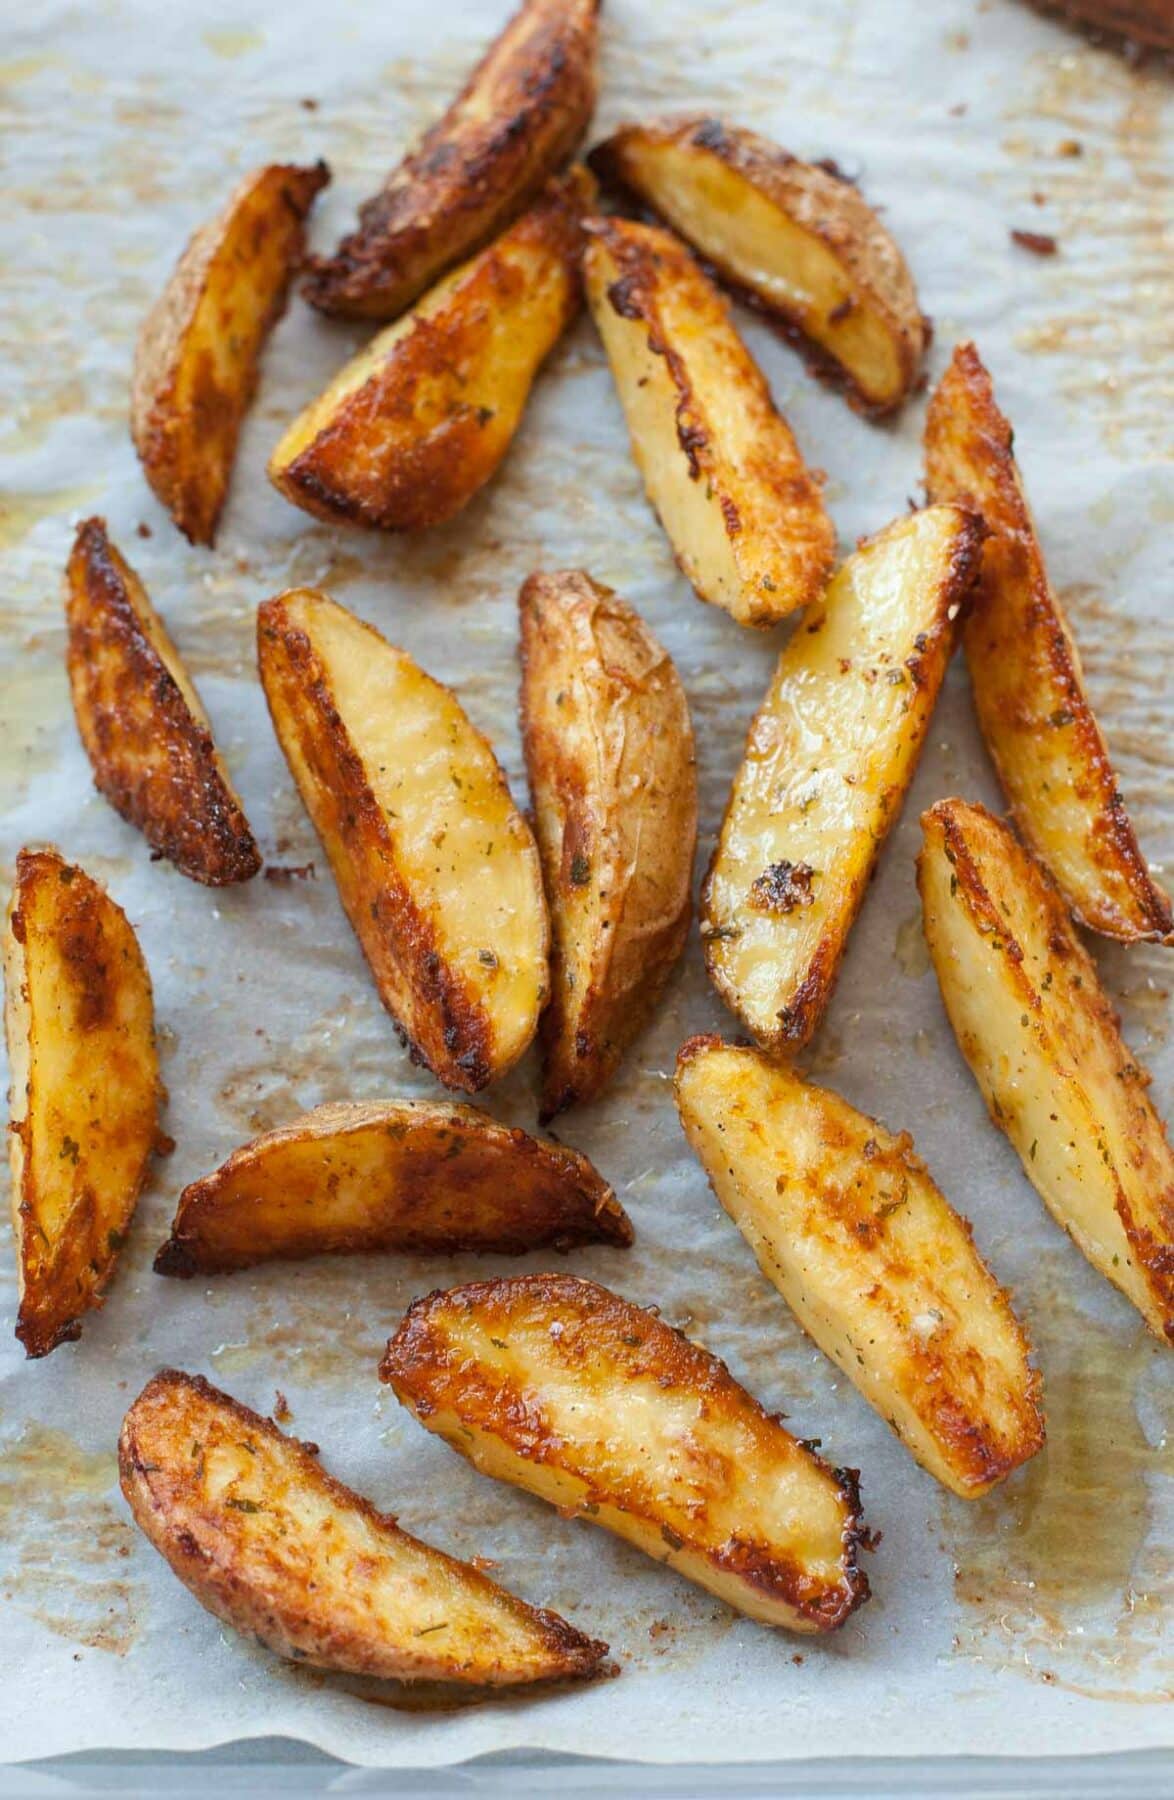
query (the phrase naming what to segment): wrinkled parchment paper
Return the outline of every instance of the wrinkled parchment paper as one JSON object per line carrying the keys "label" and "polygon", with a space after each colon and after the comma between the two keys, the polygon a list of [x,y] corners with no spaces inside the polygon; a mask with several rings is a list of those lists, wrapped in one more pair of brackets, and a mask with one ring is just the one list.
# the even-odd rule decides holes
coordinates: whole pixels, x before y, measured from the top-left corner
{"label": "wrinkled parchment paper", "polygon": [[[135,330],[189,232],[259,160],[327,156],[337,175],[313,232],[327,246],[412,133],[440,110],[505,11],[504,0],[439,0],[429,8],[283,0],[47,4],[8,21],[4,44],[3,383],[3,876],[22,842],[52,839],[108,884],[139,930],[155,983],[176,1154],[157,1166],[107,1305],[77,1344],[25,1365],[11,1334],[16,1297],[7,1247],[0,1298],[0,1564],[3,1754],[14,1759],[101,1746],[199,1747],[250,1734],[288,1734],[360,1763],[433,1764],[516,1745],[669,1760],[892,1753],[1101,1751],[1169,1742],[1170,1459],[1168,1358],[1046,1217],[954,1050],[921,939],[912,869],[921,808],[947,792],[996,801],[959,665],[951,671],[914,790],[884,855],[809,1066],[859,1105],[908,1130],[1026,1314],[1046,1377],[1051,1445],[1001,1493],[970,1507],[941,1493],[800,1331],[709,1193],[675,1122],[667,1077],[686,1034],[732,1026],[704,981],[698,942],[608,1100],[561,1125],[615,1183],[639,1230],[634,1250],[577,1253],[571,1266],[665,1310],[836,1461],[861,1467],[867,1517],[884,1538],[870,1565],[876,1600],[824,1645],[760,1629],[604,1534],[482,1478],[409,1419],[374,1374],[381,1345],[413,1295],[516,1263],[337,1259],[179,1285],[149,1271],[179,1189],[247,1137],[325,1099],[430,1093],[382,1013],[270,730],[252,659],[254,606],[288,583],[319,582],[456,686],[523,794],[516,721],[515,592],[533,567],[583,565],[635,601],[678,659],[699,734],[704,863],[744,734],[777,650],[691,597],[644,502],[600,348],[584,319],[544,373],[504,473],[453,525],[408,543],[323,528],[283,503],[262,476],[278,431],[360,338],[293,305],[272,342],[216,553],[188,549],[145,489],[127,439],[127,385]],[[1146,845],[1157,862],[1174,851],[1163,795],[1172,632],[1169,617],[1171,267],[1161,126],[1172,90],[1161,70],[1137,70],[1008,0],[607,1],[599,131],[620,118],[673,107],[719,111],[858,175],[905,247],[936,325],[935,373],[958,335],[974,334],[997,375],[1046,543]],[[502,1580],[611,1643],[623,1675],[594,1689],[446,1711],[283,1665],[205,1615],[133,1529],[115,1483],[114,1444],[123,1409],[161,1364],[201,1371],[262,1412],[286,1395],[296,1433],[320,1441],[327,1466],[450,1552],[496,1557]],[[268,860],[317,865],[316,876],[213,894],[158,863],[94,792],[72,724],[63,669],[59,580],[74,521],[96,510],[139,569],[200,685]],[[755,320],[745,331],[828,494],[843,545],[889,521],[919,489],[920,400],[890,430],[864,425]],[[1168,1101],[1167,955],[1097,948],[1107,983]],[[498,1115],[532,1127],[535,1067],[530,1062],[487,1100]],[[1054,233],[1060,253],[1045,261],[1010,243],[1012,227]]]}

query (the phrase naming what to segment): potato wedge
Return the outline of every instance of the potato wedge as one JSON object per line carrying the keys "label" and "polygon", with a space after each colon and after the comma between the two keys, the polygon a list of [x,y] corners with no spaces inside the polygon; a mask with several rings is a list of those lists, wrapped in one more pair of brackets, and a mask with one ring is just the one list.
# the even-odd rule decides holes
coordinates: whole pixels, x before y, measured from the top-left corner
{"label": "potato wedge", "polygon": [[588,1638],[556,1614],[528,1606],[473,1567],[413,1537],[322,1468],[315,1451],[198,1377],[166,1369],[152,1379],[126,1414],[119,1441],[120,1484],[138,1526],[197,1600],[216,1617],[283,1657],[316,1667],[382,1678],[438,1680],[504,1686],[597,1674],[608,1647]]}
{"label": "potato wedge", "polygon": [[155,1256],[155,1272],[173,1277],[228,1272],[273,1259],[298,1259],[326,1253],[398,1252],[423,1255],[468,1252],[515,1254],[549,1246],[563,1250],[593,1241],[629,1246],[635,1234],[610,1186],[581,1154],[499,1123],[476,1108],[452,1103],[380,1101],[323,1105],[237,1149],[217,1171],[182,1190],[170,1237]]}
{"label": "potato wedge", "polygon": [[586,169],[572,169],[496,241],[429,291],[412,310],[380,333],[291,424],[269,459],[269,478],[290,502],[327,521],[385,530],[417,530],[452,518],[495,473],[516,433],[537,371],[580,308],[581,215],[595,188]]}
{"label": "potato wedge", "polygon": [[1029,1366],[1029,1344],[1008,1298],[974,1246],[969,1225],[941,1194],[904,1133],[895,1136],[828,1090],[808,1084],[751,1048],[733,1047],[714,1037],[696,1037],[679,1052],[675,1089],[680,1121],[722,1204],[805,1329],[890,1425],[922,1466],[963,1499],[980,1496],[1037,1452],[1045,1440],[1038,1377]]}
{"label": "potato wedge", "polygon": [[832,566],[836,537],[817,481],[807,468],[790,429],[776,408],[764,377],[735,329],[723,299],[682,244],[667,231],[613,217],[590,220],[583,267],[588,301],[607,353],[629,430],[634,458],[679,564],[700,599],[723,608],[743,626],[766,627],[819,596]]}
{"label": "potato wedge", "polygon": [[546,1058],[540,1118],[544,1123],[568,1106],[596,1098],[611,1080],[625,1050],[649,1017],[685,944],[692,908],[692,874],[697,828],[695,753],[687,700],[672,660],[629,604],[581,571],[531,575],[521,590],[522,722],[535,825],[552,925],[551,999],[539,1026]]}
{"label": "potato wedge", "polygon": [[320,189],[329,181],[329,170],[321,163],[312,167],[272,164],[253,171],[238,185],[224,209],[190,240],[165,290],[143,324],[136,351],[131,404],[131,434],[149,484],[180,530],[195,544],[212,544],[229,485],[241,424],[255,392],[261,348],[285,307],[290,280],[302,258],[305,220]]}
{"label": "potato wedge", "polygon": [[209,886],[249,880],[262,866],[256,844],[211,734],[210,722],[173,643],[137,575],[109,539],[103,519],[93,517],[79,525],[66,573],[67,663],[76,720],[99,790],[122,816],[141,831],[153,849],[170,860],[185,875]]}
{"label": "potato wedge", "polygon": [[622,186],[647,204],[704,257],[720,277],[806,345],[814,369],[842,386],[858,409],[877,416],[895,410],[917,382],[929,334],[910,271],[898,245],[859,191],[831,165],[804,163],[757,133],[708,117],[623,125],[591,154],[591,164],[604,180]]}
{"label": "potato wedge", "polygon": [[840,568],[821,607],[792,635],[753,723],[702,893],[701,931],[710,979],[762,1048],[775,1055],[790,1054],[808,1042],[825,1009],[881,844],[896,817],[918,760],[954,639],[954,624],[977,566],[982,534],[978,521],[957,507],[935,507],[900,519],[861,546]]}
{"label": "potato wedge", "polygon": [[485,1473],[525,1488],[569,1514],[589,1517],[756,1620],[808,1633],[832,1630],[868,1597],[868,1583],[856,1560],[865,1535],[854,1474],[834,1470],[790,1434],[735,1381],[723,1364],[644,1309],[587,1280],[537,1274],[465,1285],[415,1301],[388,1346],[379,1372],[414,1415]]}
{"label": "potato wedge", "polygon": [[473,1093],[511,1067],[533,1038],[547,994],[549,930],[537,849],[488,742],[471,724],[453,693],[424,673],[408,656],[323,593],[295,589],[260,606],[257,659],[277,736],[332,867],[343,904],[370,965],[379,993],[414,1056],[448,1086]]}
{"label": "potato wedge", "polygon": [[1059,13],[1097,32],[1108,32],[1127,41],[1125,46],[1147,45],[1169,51],[1174,49],[1174,14],[1168,0],[1040,0],[1045,10]]}
{"label": "potato wedge", "polygon": [[84,1313],[99,1306],[125,1239],[153,1151],[168,1147],[157,1126],[163,1091],[158,1075],[150,978],[135,935],[123,912],[97,883],[53,849],[20,851],[4,941],[5,1018],[10,1067],[10,1157],[19,1296],[16,1335],[32,1358],[80,1337]]}
{"label": "potato wedge", "polygon": [[304,296],[323,312],[386,321],[396,318],[444,273],[485,245],[518,215],[573,151],[587,127],[595,103],[598,0],[526,0],[476,67],[454,104],[360,211],[358,228],[342,240],[333,256],[312,259]]}
{"label": "potato wedge", "polygon": [[995,403],[992,382],[973,344],[961,344],[931,401],[925,439],[927,485],[932,499],[962,504],[982,513],[989,531],[974,600],[963,635],[979,723],[1023,838],[1048,866],[1077,917],[1092,930],[1125,941],[1174,939],[1170,900],[1148,873],[1103,738],[1085,693],[1079,658],[1058,599],[1051,586],[1012,448],[1012,428]]}
{"label": "potato wedge", "polygon": [[1146,1092],[1150,1078],[1120,1039],[1115,1014],[1055,886],[1007,827],[978,806],[949,798],[923,815],[924,843],[918,870],[926,935],[951,1025],[996,1124],[1008,1136],[1037,1192],[1089,1261],[1133,1302],[1157,1336],[1174,1342],[1174,1161],[1163,1125]]}

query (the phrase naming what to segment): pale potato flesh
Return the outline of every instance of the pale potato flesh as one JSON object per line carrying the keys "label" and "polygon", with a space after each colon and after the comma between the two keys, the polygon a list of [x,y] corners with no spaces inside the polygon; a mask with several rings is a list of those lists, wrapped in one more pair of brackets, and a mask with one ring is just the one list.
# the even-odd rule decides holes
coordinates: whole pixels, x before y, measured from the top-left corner
{"label": "pale potato flesh", "polygon": [[723,299],[672,233],[614,218],[591,220],[584,264],[588,301],[607,352],[627,421],[634,457],[680,566],[700,598],[726,610],[742,625],[765,627],[819,596],[831,568],[836,540],[817,481],[808,470],[790,429],[776,408],[763,375],[733,325]]}
{"label": "pale potato flesh", "polygon": [[9,1142],[19,1294],[16,1334],[33,1358],[79,1336],[84,1313],[100,1305],[130,1224],[152,1153],[159,1144],[159,1085],[150,979],[132,928],[121,910],[86,873],[53,850],[21,851],[4,940],[6,1027],[11,1073]]}
{"label": "pale potato flesh", "polygon": [[297,589],[264,604],[258,616],[260,670],[277,734],[332,865],[344,905],[370,962],[381,996],[419,1057],[448,1085],[474,1091],[513,1065],[533,1037],[547,990],[548,925],[537,850],[489,744],[469,721],[455,695],[420,669],[409,656],[322,593]]}
{"label": "pale potato flesh", "polygon": [[528,1606],[472,1567],[416,1539],[320,1467],[316,1452],[200,1379],[166,1369],[150,1382],[126,1415],[118,1447],[122,1488],[139,1527],[196,1598],[215,1616],[282,1656],[317,1667],[385,1678],[437,1680],[503,1686],[595,1673],[607,1650],[553,1614]]}
{"label": "pale potato flesh", "polygon": [[1038,1451],[1045,1437],[1027,1339],[1006,1295],[978,1253],[967,1222],[953,1210],[915,1154],[908,1135],[895,1136],[831,1092],[807,1083],[754,1050],[699,1037],[684,1045],[677,1065],[676,1094],[681,1122],[721,1202],[806,1330],[888,1422],[922,1466],[964,1499],[979,1496]]}
{"label": "pale potato flesh", "polygon": [[839,569],[820,608],[793,633],[750,730],[702,897],[702,934],[711,981],[762,1047],[780,1055],[801,1048],[818,1025],[882,841],[894,821],[918,760],[954,639],[954,625],[977,563],[981,539],[978,523],[957,507],[934,507],[901,519],[861,546]]}
{"label": "pale potato flesh", "polygon": [[417,1417],[483,1472],[523,1487],[563,1510],[602,1525],[754,1619],[808,1633],[834,1629],[867,1597],[868,1585],[855,1560],[861,1539],[854,1483],[797,1441],[733,1380],[723,1365],[646,1311],[591,1283],[568,1276],[535,1275],[468,1285],[415,1302],[389,1344],[380,1373]]}
{"label": "pale potato flesh", "polygon": [[926,476],[931,499],[955,502],[980,511],[989,530],[975,599],[963,635],[978,719],[1021,833],[1050,870],[1075,914],[1089,928],[1119,940],[1174,940],[1170,901],[1146,866],[1099,726],[1087,698],[1078,652],[1051,582],[1014,455],[1011,426],[996,405],[991,380],[973,344],[961,344],[933,397],[926,425]]}
{"label": "pale potato flesh", "polygon": [[1114,1012],[1054,885],[1008,829],[981,807],[953,799],[941,801],[923,816],[925,841],[918,868],[926,934],[948,1016],[994,1121],[1012,1142],[1034,1187],[1089,1261],[1133,1302],[1158,1337],[1174,1342],[1174,1163],[1164,1126],[1146,1092],[1150,1078],[1120,1039]]}

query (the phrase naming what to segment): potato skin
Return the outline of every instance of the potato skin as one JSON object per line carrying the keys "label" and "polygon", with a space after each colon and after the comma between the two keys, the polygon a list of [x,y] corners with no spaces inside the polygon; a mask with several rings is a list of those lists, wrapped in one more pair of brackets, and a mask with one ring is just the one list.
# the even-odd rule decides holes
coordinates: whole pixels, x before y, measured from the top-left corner
{"label": "potato skin", "polygon": [[[549,932],[537,850],[487,740],[471,725],[455,696],[417,667],[408,656],[323,594],[301,589],[268,600],[258,610],[258,664],[277,736],[331,863],[339,893],[386,1006],[414,1057],[450,1087],[474,1093],[511,1067],[532,1040],[548,990]],[[423,787],[417,770],[394,762],[410,713],[417,740],[427,737],[431,765],[445,759],[444,791],[427,821],[415,817]],[[405,854],[401,827],[388,816],[392,798],[397,812],[411,806],[418,840],[430,826],[429,864],[440,832],[461,844],[462,862],[432,887],[423,850]],[[495,855],[492,892],[478,904],[468,896],[488,866],[484,841],[470,842],[466,824],[489,825]],[[396,731],[396,741],[372,745],[379,718]],[[397,791],[376,794],[385,774]],[[386,758],[383,769],[372,766],[371,755]]]}
{"label": "potato skin", "polygon": [[924,846],[917,865],[926,936],[949,1020],[994,1121],[1016,1148],[1028,1179],[1092,1265],[1131,1300],[1159,1339],[1174,1344],[1174,1160],[1163,1124],[1146,1092],[1151,1078],[1121,1041],[1116,1016],[1052,878],[1005,826],[982,807],[954,798],[941,801],[923,815]]}
{"label": "potato skin", "polygon": [[717,1037],[695,1037],[679,1051],[675,1087],[682,1126],[720,1201],[805,1329],[887,1421],[921,1465],[961,1498],[979,1497],[1037,1452],[1045,1441],[1039,1377],[1029,1367],[1029,1345],[1012,1305],[973,1244],[970,1226],[941,1195],[905,1132],[895,1136],[828,1090],[808,1084],[751,1048],[726,1045]]}
{"label": "potato skin", "polygon": [[133,931],[123,912],[85,872],[52,849],[20,851],[4,941],[5,1018],[11,1073],[9,1146],[19,1289],[16,1335],[32,1359],[80,1336],[84,1314],[101,1304],[133,1215],[152,1153],[169,1147],[157,1123],[164,1092],[158,1074],[150,977]]}
{"label": "potato skin", "polygon": [[313,258],[303,293],[322,312],[389,322],[452,267],[481,248],[516,217],[573,151],[585,131],[595,104],[598,0],[526,0],[474,70],[462,93],[376,194],[361,207],[358,228],[342,240],[333,256]]}
{"label": "potato skin", "polygon": [[585,1157],[558,1144],[536,1140],[472,1107],[451,1103],[388,1101],[323,1105],[238,1149],[212,1174],[183,1189],[170,1237],[155,1257],[156,1273],[183,1277],[241,1269],[270,1259],[295,1259],[323,1254],[395,1252],[423,1255],[468,1252],[515,1254],[549,1246],[563,1250],[594,1241],[627,1247],[634,1239],[631,1224],[611,1189]]}
{"label": "potato skin", "polygon": [[1051,584],[1012,449],[1013,431],[995,401],[992,382],[973,344],[959,344],[928,409],[925,439],[927,485],[931,498],[958,502],[982,514],[989,532],[973,604],[963,634],[979,723],[1020,831],[1034,852],[1047,864],[1078,919],[1092,930],[1122,941],[1174,941],[1171,901],[1149,873],[1121,795],[1107,748],[1085,692],[1077,650]]}
{"label": "potato skin", "polygon": [[348,363],[323,394],[290,425],[269,461],[270,480],[289,501],[326,521],[391,531],[414,531],[451,519],[495,473],[516,434],[537,370],[580,309],[580,220],[594,185],[586,170],[575,169],[550,185],[534,206],[493,243],[446,279]]}
{"label": "potato skin", "polygon": [[724,300],[683,245],[671,232],[616,218],[588,220],[584,272],[588,301],[605,346],[628,424],[633,456],[683,572],[703,601],[720,606],[744,626],[766,628],[820,595],[834,560],[835,536],[820,490],[748,349],[735,329]]}
{"label": "potato skin", "polygon": [[697,828],[695,752],[687,701],[673,662],[631,606],[581,571],[531,575],[520,591],[523,741],[552,928],[551,998],[539,1026],[546,1058],[540,1116],[544,1123],[569,1106],[596,1098],[611,1080],[625,1050],[653,1011],[687,938],[692,908],[692,874]]}
{"label": "potato skin", "polygon": [[179,658],[138,577],[109,539],[103,519],[91,518],[79,526],[66,574],[67,665],[78,728],[99,789],[121,816],[142,832],[150,846],[192,879],[214,887],[246,880],[258,873],[262,859],[213,740],[207,719]]}
{"label": "potato skin", "polygon": [[857,410],[877,418],[895,410],[917,383],[930,333],[901,249],[856,187],[830,166],[805,163],[758,133],[708,117],[685,117],[622,126],[590,155],[591,165],[604,181],[627,190],[662,216],[744,300],[755,306],[804,348],[812,371],[841,389]]}
{"label": "potato skin", "polygon": [[137,343],[131,401],[131,433],[149,485],[193,544],[212,544],[229,485],[241,424],[255,392],[261,348],[284,309],[291,277],[302,258],[305,220],[319,191],[330,179],[325,163],[314,166],[268,165],[253,171],[240,183],[221,212],[192,237],[164,291],[144,323]]}
{"label": "potato skin", "polygon": [[301,1443],[200,1378],[165,1369],[151,1380],[126,1414],[119,1440],[120,1485],[137,1524],[195,1598],[216,1617],[280,1655],[311,1666],[382,1678],[443,1680],[503,1686],[596,1674],[608,1647],[586,1637],[556,1614],[531,1607],[470,1566],[416,1539],[322,1469],[314,1446]]}
{"label": "potato skin", "polygon": [[1111,33],[1130,42],[1170,50],[1174,49],[1174,16],[1167,0],[1039,0],[1044,10],[1061,14],[1082,25]]}
{"label": "potato skin", "polygon": [[650,1313],[594,1283],[571,1276],[534,1274],[440,1290],[413,1303],[388,1347],[379,1372],[418,1419],[489,1475],[515,1482],[571,1515],[585,1515],[763,1623],[811,1633],[836,1629],[869,1595],[857,1553],[866,1544],[854,1472],[831,1469],[735,1382],[723,1364]]}

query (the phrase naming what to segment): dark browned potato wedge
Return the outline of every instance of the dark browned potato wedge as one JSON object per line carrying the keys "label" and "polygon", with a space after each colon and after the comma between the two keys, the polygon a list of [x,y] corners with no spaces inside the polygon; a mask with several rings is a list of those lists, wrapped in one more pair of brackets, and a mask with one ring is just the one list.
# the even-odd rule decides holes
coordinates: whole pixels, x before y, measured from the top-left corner
{"label": "dark browned potato wedge", "polygon": [[413,1053],[448,1086],[474,1093],[513,1065],[532,1041],[548,991],[549,928],[537,849],[489,743],[468,719],[455,695],[424,672],[408,655],[322,593],[296,589],[264,603],[258,613],[258,664],[276,734],[329,859],[344,907],[371,967],[378,991]]}
{"label": "dark browned potato wedge", "polygon": [[583,270],[588,300],[607,353],[628,426],[634,458],[680,566],[701,599],[721,607],[742,625],[765,628],[819,596],[832,566],[836,540],[817,479],[808,470],[792,433],[773,402],[767,382],[732,323],[724,300],[680,241],[669,232],[616,218],[590,220]]}
{"label": "dark browned potato wedge", "polygon": [[1063,15],[1096,31],[1105,31],[1135,44],[1152,46],[1166,50],[1174,50],[1174,11],[1169,0],[1036,0],[1042,10]]}
{"label": "dark browned potato wedge", "polygon": [[792,1436],[739,1385],[722,1363],[648,1312],[591,1282],[568,1276],[537,1274],[464,1285],[414,1302],[387,1348],[380,1373],[417,1418],[485,1473],[526,1488],[568,1515],[586,1516],[753,1618],[806,1633],[831,1631],[868,1597],[868,1583],[856,1560],[864,1542],[855,1477],[831,1467]]}
{"label": "dark browned potato wedge", "polygon": [[280,1655],[314,1667],[397,1680],[428,1679],[502,1686],[597,1674],[608,1647],[585,1636],[556,1614],[529,1606],[474,1568],[413,1537],[322,1468],[315,1450],[197,1377],[166,1369],[152,1379],[126,1414],[119,1442],[120,1481],[137,1524],[195,1598],[216,1617]]}
{"label": "dark browned potato wedge", "polygon": [[591,164],[603,178],[632,192],[692,244],[725,281],[806,344],[815,370],[833,379],[860,410],[880,416],[896,408],[917,382],[928,335],[912,278],[899,246],[855,186],[826,165],[804,163],[759,134],[707,117],[624,125],[592,153]]}
{"label": "dark browned potato wedge", "polygon": [[298,1259],[328,1253],[448,1254],[468,1251],[513,1254],[550,1246],[563,1250],[590,1242],[632,1243],[632,1226],[610,1187],[581,1154],[499,1123],[475,1108],[454,1103],[385,1101],[323,1105],[236,1150],[217,1171],[182,1190],[170,1237],[157,1254],[154,1267],[159,1274],[183,1277],[236,1270],[270,1259]]}
{"label": "dark browned potato wedge", "polygon": [[157,1123],[163,1091],[158,1077],[150,977],[126,915],[96,882],[53,849],[20,851],[4,942],[5,1020],[10,1066],[10,1156],[19,1295],[16,1335],[32,1358],[79,1337],[84,1314],[100,1305],[128,1230],[152,1153],[165,1146]]}
{"label": "dark browned potato wedge", "polygon": [[272,164],[253,171],[237,187],[224,209],[190,240],[165,290],[142,326],[136,351],[131,408],[132,436],[151,489],[192,543],[212,544],[230,480],[241,424],[255,392],[261,348],[285,307],[290,280],[303,255],[305,219],[330,173],[322,163],[312,167]]}
{"label": "dark browned potato wedge", "polygon": [[976,1251],[968,1222],[956,1213],[915,1154],[908,1134],[894,1135],[830,1091],[808,1084],[754,1050],[699,1036],[681,1047],[675,1095],[682,1124],[721,1202],[806,1330],[891,1426],[923,1467],[963,1499],[981,1496],[1037,1452],[1045,1442],[1038,1377],[1029,1366],[1029,1344],[1006,1293]]}
{"label": "dark browned potato wedge", "polygon": [[1012,428],[996,405],[991,380],[973,344],[960,344],[930,404],[925,441],[927,485],[932,499],[956,502],[983,514],[989,533],[964,642],[979,722],[1017,823],[1030,848],[1046,863],[1079,920],[1093,930],[1124,941],[1171,940],[1174,930],[1170,901],[1148,872],[1105,743],[1086,696],[1079,658],[1045,563],[1012,448]]}
{"label": "dark browned potato wedge", "polygon": [[262,866],[256,844],[212,737],[208,718],[174,645],[138,577],[108,538],[104,521],[94,517],[79,526],[66,574],[67,663],[76,720],[98,787],[117,811],[141,831],[149,844],[190,878],[210,886],[249,880]]}
{"label": "dark browned potato wedge", "polygon": [[360,211],[359,224],[330,257],[312,259],[304,296],[323,312],[386,321],[394,319],[450,268],[479,249],[512,221],[571,154],[586,129],[595,103],[598,0],[526,0],[482,59],[454,104]]}
{"label": "dark browned potato wedge", "polygon": [[775,1055],[791,1055],[808,1041],[821,1019],[882,844],[913,776],[955,639],[955,624],[978,563],[982,538],[980,522],[957,507],[938,506],[902,518],[862,544],[837,572],[823,602],[790,638],[751,729],[702,894],[701,931],[710,979],[762,1048]]}
{"label": "dark browned potato wedge", "polygon": [[624,1051],[653,1011],[688,935],[697,826],[695,754],[687,701],[673,662],[631,606],[581,571],[531,575],[521,590],[522,728],[536,833],[552,925],[551,998],[539,1027],[546,1057],[540,1116],[544,1123],[566,1107],[598,1097],[613,1076]]}
{"label": "dark browned potato wedge", "polygon": [[540,366],[580,308],[581,214],[595,187],[586,169],[572,169],[496,241],[429,291],[414,308],[378,335],[291,424],[269,459],[269,478],[289,501],[327,521],[385,530],[418,530],[454,516],[495,473],[513,440]]}
{"label": "dark browned potato wedge", "polygon": [[1157,1337],[1174,1344],[1174,1160],[1163,1123],[1146,1093],[1150,1078],[1121,1040],[1115,1014],[1053,881],[1006,827],[982,807],[948,798],[923,814],[924,846],[917,866],[926,935],[949,1019],[994,1121],[1013,1144],[1036,1191],[1091,1264],[1131,1300]]}

